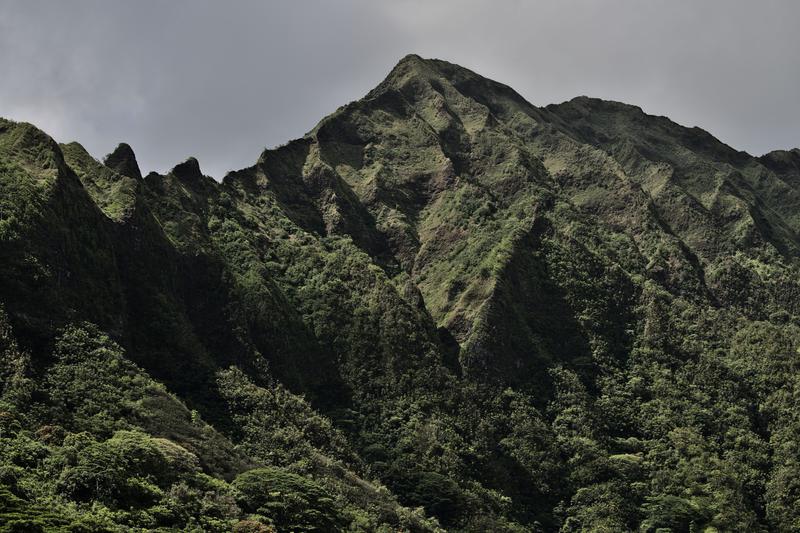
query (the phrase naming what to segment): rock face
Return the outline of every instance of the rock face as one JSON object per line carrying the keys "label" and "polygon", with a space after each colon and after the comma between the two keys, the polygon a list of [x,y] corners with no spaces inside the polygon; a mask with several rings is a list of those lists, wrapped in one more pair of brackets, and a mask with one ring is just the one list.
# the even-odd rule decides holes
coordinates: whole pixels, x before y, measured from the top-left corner
{"label": "rock face", "polygon": [[[0,481],[17,507],[13,519],[61,527],[87,519],[109,527],[220,529],[248,520],[261,527],[495,531],[582,530],[790,530],[800,522],[795,444],[798,352],[800,345],[800,150],[776,151],[757,158],[728,147],[700,129],[686,128],[628,105],[582,97],[543,108],[534,107],[510,88],[450,63],[409,55],[366,97],[340,108],[302,138],[263,153],[255,164],[214,181],[192,157],[166,173],[142,176],[131,147],[121,143],[101,164],[76,143],[61,146],[31,125],[0,120],[0,350],[4,366],[1,410],[12,420],[7,449],[29,446],[30,436],[57,425],[64,438],[40,442],[36,451],[60,468],[48,483],[42,466],[20,472],[19,455],[0,453],[11,474]],[[132,446],[169,459],[158,473],[125,462],[123,481],[81,481],[100,447]],[[261,483],[298,493],[262,503]],[[46,507],[75,500],[59,523]],[[190,507],[204,493],[216,503]],[[98,504],[118,513],[95,514]]]}
{"label": "rock face", "polygon": [[125,143],[120,143],[115,150],[106,156],[103,162],[105,166],[116,171],[122,175],[132,177],[140,180],[142,177],[135,155],[131,147]]}

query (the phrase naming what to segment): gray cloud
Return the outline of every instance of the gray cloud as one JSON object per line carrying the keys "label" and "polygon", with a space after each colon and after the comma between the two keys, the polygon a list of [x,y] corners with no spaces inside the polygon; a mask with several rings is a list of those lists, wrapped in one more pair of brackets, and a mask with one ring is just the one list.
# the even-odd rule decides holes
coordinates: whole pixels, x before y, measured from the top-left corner
{"label": "gray cloud", "polygon": [[252,164],[263,147],[276,145],[307,132],[320,118],[375,86],[401,56],[412,52],[455,62],[509,85],[538,106],[583,94],[628,102],[687,125],[699,125],[733,146],[754,153],[800,145],[800,62],[797,57],[800,47],[800,1],[562,0],[542,1],[321,0],[212,2],[192,0],[159,1],[75,0],[71,1],[5,0],[0,6],[0,116],[33,122],[61,141],[77,140],[99,157],[124,140],[133,146],[143,170],[163,171],[191,155],[197,156],[205,173],[220,178],[226,171]]}

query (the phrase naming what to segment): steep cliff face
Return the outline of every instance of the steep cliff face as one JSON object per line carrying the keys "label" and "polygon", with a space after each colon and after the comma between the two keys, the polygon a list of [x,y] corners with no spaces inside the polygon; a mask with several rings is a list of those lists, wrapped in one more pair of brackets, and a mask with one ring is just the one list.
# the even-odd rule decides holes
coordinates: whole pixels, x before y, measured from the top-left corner
{"label": "steep cliff face", "polygon": [[[75,142],[61,146],[31,125],[0,120],[0,353],[2,360],[2,496],[9,501],[4,520],[55,528],[85,521],[101,528],[241,528],[389,530],[522,530],[791,529],[798,519],[792,488],[796,350],[800,343],[800,288],[798,284],[800,151],[775,151],[758,158],[733,150],[698,128],[686,128],[632,106],[582,97],[538,109],[509,88],[453,64],[406,56],[373,92],[325,117],[307,136],[263,153],[255,164],[214,181],[192,157],[165,174],[142,175],[131,147],[122,143],[100,163]],[[92,468],[111,460],[119,477]]]}

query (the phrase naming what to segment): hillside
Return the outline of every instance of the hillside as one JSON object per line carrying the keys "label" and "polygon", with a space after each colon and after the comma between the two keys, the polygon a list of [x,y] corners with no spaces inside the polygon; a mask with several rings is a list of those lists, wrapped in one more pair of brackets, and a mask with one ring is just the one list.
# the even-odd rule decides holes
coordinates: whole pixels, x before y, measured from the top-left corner
{"label": "hillside", "polygon": [[535,108],[512,89],[453,64],[409,55],[367,96],[338,109],[304,137],[263,152],[254,165],[214,181],[192,157],[165,174],[142,174],[132,148],[124,143],[99,162],[78,143],[59,145],[33,125],[0,119],[0,528],[10,531],[194,530],[199,531],[791,531],[800,528],[800,410],[800,150],[776,151],[757,158],[731,148],[699,128],[687,128],[629,105],[581,97],[556,105]]}

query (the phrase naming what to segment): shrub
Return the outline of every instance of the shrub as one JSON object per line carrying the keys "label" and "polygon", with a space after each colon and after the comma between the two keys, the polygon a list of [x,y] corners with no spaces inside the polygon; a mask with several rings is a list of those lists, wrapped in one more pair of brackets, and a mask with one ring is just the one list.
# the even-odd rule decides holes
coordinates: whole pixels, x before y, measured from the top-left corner
{"label": "shrub", "polygon": [[240,474],[232,484],[241,494],[239,503],[246,512],[266,516],[279,531],[334,531],[344,526],[344,521],[339,509],[331,496],[320,485],[309,479],[278,468],[259,468]]}

